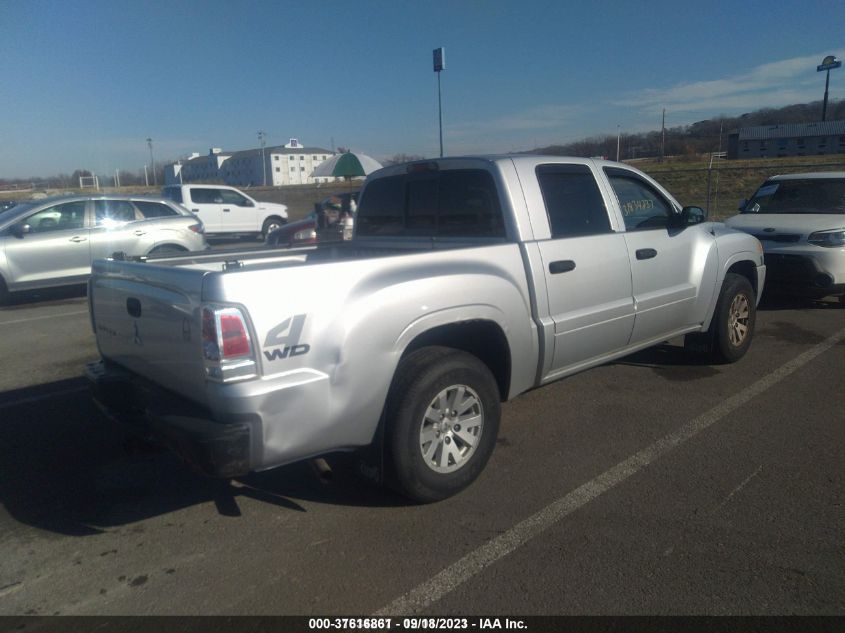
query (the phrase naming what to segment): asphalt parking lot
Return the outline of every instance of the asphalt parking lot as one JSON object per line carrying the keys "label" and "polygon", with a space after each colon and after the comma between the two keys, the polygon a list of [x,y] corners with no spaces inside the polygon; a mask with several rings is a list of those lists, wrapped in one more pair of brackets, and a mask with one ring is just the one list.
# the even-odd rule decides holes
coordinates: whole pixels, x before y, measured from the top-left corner
{"label": "asphalt parking lot", "polygon": [[98,358],[83,296],[75,290],[25,295],[0,311],[0,614],[485,614],[845,614],[845,450],[843,370],[845,366],[845,308],[836,302],[767,302],[759,313],[755,342],[743,361],[729,366],[702,365],[671,343],[530,392],[505,405],[498,446],[486,470],[469,490],[440,504],[412,507],[390,492],[367,486],[340,469],[330,480],[319,478],[308,464],[299,464],[229,482],[215,482],[196,475],[169,453],[137,447],[127,452],[122,436],[93,408],[80,375],[83,363]]}

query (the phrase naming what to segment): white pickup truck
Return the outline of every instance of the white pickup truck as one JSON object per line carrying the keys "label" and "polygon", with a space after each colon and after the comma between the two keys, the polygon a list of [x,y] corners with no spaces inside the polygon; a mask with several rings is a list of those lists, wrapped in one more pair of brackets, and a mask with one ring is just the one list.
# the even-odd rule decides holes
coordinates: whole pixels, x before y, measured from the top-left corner
{"label": "white pickup truck", "polygon": [[283,226],[289,219],[286,205],[275,203],[257,201],[245,193],[233,187],[220,185],[182,184],[165,186],[162,190],[162,196],[183,205],[202,220],[208,236],[227,234],[254,234],[265,240],[267,235]]}
{"label": "white pickup truck", "polygon": [[86,368],[96,399],[107,413],[165,441],[190,462],[210,475],[231,477],[333,452],[368,448],[380,478],[419,502],[442,499],[467,487],[482,471],[495,446],[502,402],[540,385],[682,335],[718,362],[739,360],[751,344],[757,303],[765,276],[761,246],[756,238],[707,220],[701,208],[682,208],[658,183],[623,164],[587,159],[535,156],[448,158],[391,166],[369,176],[362,191],[353,240],[336,244],[295,249],[192,254],[153,262],[97,260],[89,286],[91,318],[102,360]]}

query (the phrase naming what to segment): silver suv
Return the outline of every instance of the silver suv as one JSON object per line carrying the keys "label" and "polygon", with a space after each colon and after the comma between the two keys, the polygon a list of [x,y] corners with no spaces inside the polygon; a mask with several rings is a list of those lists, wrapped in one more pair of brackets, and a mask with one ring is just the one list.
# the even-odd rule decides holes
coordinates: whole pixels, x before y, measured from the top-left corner
{"label": "silver suv", "polygon": [[180,205],[161,198],[108,195],[78,196],[57,197],[22,203],[0,214],[0,303],[4,300],[9,292],[80,283],[87,281],[93,260],[108,257],[118,251],[130,256],[137,256],[203,250],[207,249],[202,222]]}

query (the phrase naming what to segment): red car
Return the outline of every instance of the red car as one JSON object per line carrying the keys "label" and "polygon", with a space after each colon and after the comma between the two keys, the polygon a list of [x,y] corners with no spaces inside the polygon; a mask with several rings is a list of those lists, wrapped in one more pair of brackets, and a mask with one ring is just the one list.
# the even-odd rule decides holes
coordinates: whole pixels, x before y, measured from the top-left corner
{"label": "red car", "polygon": [[315,204],[315,210],[304,219],[296,222],[291,222],[272,232],[267,237],[266,242],[267,246],[283,248],[350,239],[359,191],[334,195]]}

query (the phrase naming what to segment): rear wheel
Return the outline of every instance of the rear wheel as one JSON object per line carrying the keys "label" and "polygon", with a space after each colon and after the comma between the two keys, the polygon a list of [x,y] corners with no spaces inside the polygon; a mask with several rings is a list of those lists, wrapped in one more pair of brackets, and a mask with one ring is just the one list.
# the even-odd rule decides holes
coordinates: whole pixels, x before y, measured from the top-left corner
{"label": "rear wheel", "polygon": [[259,235],[259,239],[266,240],[267,236],[272,232],[282,227],[286,222],[280,217],[273,216],[266,219],[263,225],[261,234]]}
{"label": "rear wheel", "polygon": [[161,245],[156,247],[150,251],[149,255],[172,255],[184,252],[187,252],[187,250],[179,246],[173,245]]}
{"label": "rear wheel", "polygon": [[750,282],[742,275],[728,273],[724,280],[715,312],[709,330],[702,334],[687,335],[685,342],[686,347],[706,353],[714,363],[735,363],[744,356],[751,344],[756,317],[756,298]]}
{"label": "rear wheel", "polygon": [[487,366],[474,356],[451,348],[429,347],[413,352],[401,362],[391,388],[386,410],[386,450],[394,487],[412,500],[425,503],[440,500],[456,494],[471,484],[482,471],[494,449],[500,420],[500,399],[496,381]]}

